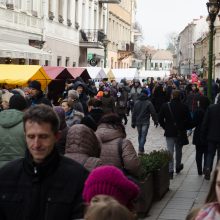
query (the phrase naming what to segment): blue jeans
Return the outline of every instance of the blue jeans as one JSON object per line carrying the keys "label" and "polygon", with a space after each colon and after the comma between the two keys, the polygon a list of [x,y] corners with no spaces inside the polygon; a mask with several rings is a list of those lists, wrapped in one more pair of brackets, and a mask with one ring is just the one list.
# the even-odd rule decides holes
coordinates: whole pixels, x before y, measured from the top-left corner
{"label": "blue jeans", "polygon": [[139,150],[140,152],[144,152],[144,146],[146,141],[146,137],[148,133],[149,125],[150,124],[145,124],[141,125],[137,125],[138,136]]}
{"label": "blue jeans", "polygon": [[167,148],[170,153],[172,157],[171,163],[170,161],[169,164],[169,172],[174,172],[174,158],[173,160],[174,148],[175,148],[176,164],[176,168],[178,168],[180,166],[182,158],[182,147],[184,146],[181,146],[176,143],[177,139],[176,137],[166,137],[167,147]]}

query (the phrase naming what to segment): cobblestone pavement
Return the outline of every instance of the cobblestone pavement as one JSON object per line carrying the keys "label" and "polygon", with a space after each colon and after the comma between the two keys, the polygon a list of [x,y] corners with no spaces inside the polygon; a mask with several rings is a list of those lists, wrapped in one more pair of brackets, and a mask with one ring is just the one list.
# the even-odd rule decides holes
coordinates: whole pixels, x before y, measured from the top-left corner
{"label": "cobblestone pavement", "polygon": [[[165,149],[166,147],[166,142],[164,136],[164,130],[159,126],[156,128],[153,121],[151,121],[148,133],[147,138],[145,145],[145,152],[149,152],[153,150]],[[127,138],[132,141],[133,144],[136,150],[137,152],[138,150],[138,141],[137,128],[133,129],[131,126],[131,117],[128,117],[128,122],[126,126]]]}
{"label": "cobblestone pavement", "polygon": [[[197,171],[195,160],[195,147],[191,144],[192,140],[192,135],[189,139],[190,144],[183,147],[183,156],[182,161],[184,164],[184,168],[182,172],[178,175],[174,174],[174,179],[170,181],[170,189],[160,201],[153,203],[153,204],[145,220],[184,220],[191,209],[193,208],[202,206],[209,189],[210,185],[210,181],[204,180],[203,176],[198,176]],[[161,127],[155,128],[152,121],[151,123],[145,146],[145,151],[148,152],[154,150],[162,149],[166,148],[166,143],[165,139],[163,135],[164,131]],[[130,117],[128,123],[126,126],[127,138],[131,140],[134,145],[136,150],[138,150],[137,131],[138,130],[131,128]]]}

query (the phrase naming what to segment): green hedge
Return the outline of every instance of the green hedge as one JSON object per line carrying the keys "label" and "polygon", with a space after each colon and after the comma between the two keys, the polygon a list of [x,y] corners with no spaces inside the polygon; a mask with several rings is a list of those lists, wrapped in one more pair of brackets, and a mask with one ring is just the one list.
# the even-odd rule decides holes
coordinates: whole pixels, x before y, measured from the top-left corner
{"label": "green hedge", "polygon": [[143,154],[145,155],[140,156],[140,160],[142,169],[142,174],[141,178],[143,179],[144,178],[149,174],[147,173],[151,173],[159,169],[169,162],[172,158],[169,152],[170,151],[164,150],[157,151],[155,150],[147,154]]}

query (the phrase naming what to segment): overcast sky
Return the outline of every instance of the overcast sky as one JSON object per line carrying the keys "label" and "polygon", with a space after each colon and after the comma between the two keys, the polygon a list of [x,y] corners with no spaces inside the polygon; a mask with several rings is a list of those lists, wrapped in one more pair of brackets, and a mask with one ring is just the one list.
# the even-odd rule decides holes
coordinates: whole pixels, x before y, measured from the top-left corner
{"label": "overcast sky", "polygon": [[209,0],[137,0],[137,10],[136,19],[142,27],[143,32],[144,36],[144,43],[151,46],[154,46],[155,48],[166,49],[167,45],[168,37],[169,33],[175,32],[175,33],[179,34],[185,27],[189,23],[195,18],[199,18],[200,15],[207,16],[208,12],[207,11],[206,3]]}

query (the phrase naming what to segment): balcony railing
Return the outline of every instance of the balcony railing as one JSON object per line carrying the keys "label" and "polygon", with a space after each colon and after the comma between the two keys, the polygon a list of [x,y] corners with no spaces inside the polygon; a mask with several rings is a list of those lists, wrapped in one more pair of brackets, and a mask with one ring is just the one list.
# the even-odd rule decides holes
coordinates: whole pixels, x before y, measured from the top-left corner
{"label": "balcony railing", "polygon": [[99,0],[100,3],[106,3],[119,4],[121,3],[121,0]]}
{"label": "balcony railing", "polygon": [[81,47],[94,48],[103,48],[103,40],[105,35],[103,31],[96,29],[81,29],[80,32],[80,45]]}

